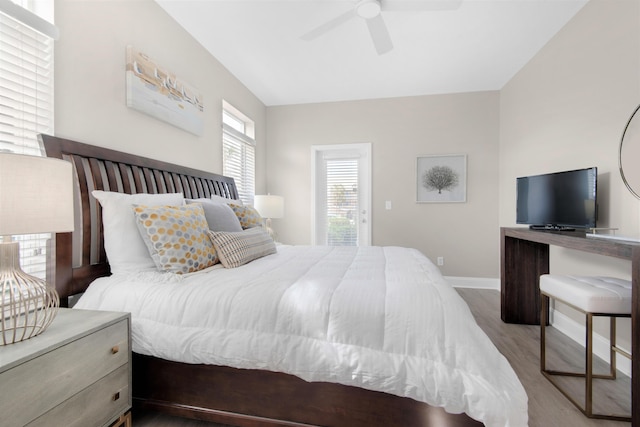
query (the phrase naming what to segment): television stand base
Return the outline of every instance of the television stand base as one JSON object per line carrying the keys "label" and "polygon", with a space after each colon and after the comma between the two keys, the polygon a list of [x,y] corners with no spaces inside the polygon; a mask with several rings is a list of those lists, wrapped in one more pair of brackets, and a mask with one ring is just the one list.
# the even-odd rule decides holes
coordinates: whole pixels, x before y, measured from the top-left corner
{"label": "television stand base", "polygon": [[571,227],[558,225],[549,224],[547,225],[531,225],[528,227],[532,230],[557,231],[575,231],[575,228]]}

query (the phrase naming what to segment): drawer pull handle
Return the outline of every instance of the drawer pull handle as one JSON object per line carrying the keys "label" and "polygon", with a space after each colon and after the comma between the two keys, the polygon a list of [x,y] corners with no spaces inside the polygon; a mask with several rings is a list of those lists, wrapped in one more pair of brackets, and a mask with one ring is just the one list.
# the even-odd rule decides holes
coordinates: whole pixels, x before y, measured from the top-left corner
{"label": "drawer pull handle", "polygon": [[119,351],[119,346],[117,345],[115,346],[113,346],[111,350],[112,354],[117,354]]}
{"label": "drawer pull handle", "polygon": [[116,392],[113,397],[113,401],[115,401],[119,400],[120,396],[120,392]]}

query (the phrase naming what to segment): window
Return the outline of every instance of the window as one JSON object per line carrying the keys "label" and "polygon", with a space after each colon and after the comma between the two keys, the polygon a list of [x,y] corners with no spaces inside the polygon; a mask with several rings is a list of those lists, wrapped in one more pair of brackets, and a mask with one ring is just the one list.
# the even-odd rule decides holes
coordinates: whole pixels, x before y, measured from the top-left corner
{"label": "window", "polygon": [[[53,2],[37,2],[25,0],[21,1],[0,3],[0,151],[31,155],[44,155],[40,147],[37,137],[39,133],[53,133],[53,50],[54,40],[57,36],[57,29],[51,24],[53,13]],[[45,278],[46,270],[46,244],[50,234],[15,236],[20,242],[21,265],[24,271],[37,277]]]}
{"label": "window", "polygon": [[223,100],[223,174],[234,178],[238,191],[240,199],[247,205],[253,205],[255,190],[255,126],[254,122],[229,104]]}
{"label": "window", "polygon": [[327,232],[326,239],[329,246],[357,246],[358,240],[358,214],[359,210],[358,189],[358,159],[346,159],[325,159],[325,164],[326,198]]}

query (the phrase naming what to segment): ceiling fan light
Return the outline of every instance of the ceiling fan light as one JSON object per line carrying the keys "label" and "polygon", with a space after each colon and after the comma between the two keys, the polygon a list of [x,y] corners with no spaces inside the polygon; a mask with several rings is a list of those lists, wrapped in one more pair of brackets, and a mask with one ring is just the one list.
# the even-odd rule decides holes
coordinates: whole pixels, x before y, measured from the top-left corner
{"label": "ceiling fan light", "polygon": [[381,6],[378,0],[363,0],[356,5],[356,12],[359,17],[366,19],[370,19],[374,18],[380,14],[381,10]]}

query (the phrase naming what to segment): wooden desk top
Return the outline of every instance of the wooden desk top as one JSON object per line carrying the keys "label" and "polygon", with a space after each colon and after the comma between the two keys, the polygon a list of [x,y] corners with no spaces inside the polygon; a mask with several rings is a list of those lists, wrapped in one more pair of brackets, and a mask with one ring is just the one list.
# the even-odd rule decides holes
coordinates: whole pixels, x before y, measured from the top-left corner
{"label": "wooden desk top", "polygon": [[503,236],[510,237],[533,242],[558,246],[627,260],[632,260],[634,248],[640,248],[640,243],[623,240],[587,237],[585,231],[560,231],[534,230],[524,227],[502,227],[501,232]]}

